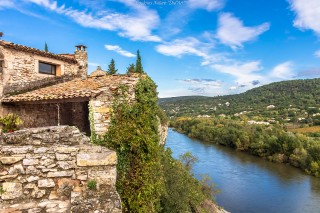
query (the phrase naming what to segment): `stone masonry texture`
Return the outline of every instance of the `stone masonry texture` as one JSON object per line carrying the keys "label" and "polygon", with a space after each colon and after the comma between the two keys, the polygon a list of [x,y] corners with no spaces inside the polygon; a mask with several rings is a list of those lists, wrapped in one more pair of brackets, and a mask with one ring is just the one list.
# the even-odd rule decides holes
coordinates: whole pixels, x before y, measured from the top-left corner
{"label": "stone masonry texture", "polygon": [[[76,127],[70,126],[55,126],[51,127],[34,128],[21,130],[12,133],[2,134],[0,137],[0,213],[42,213],[46,212],[59,213],[66,213],[70,212],[79,213],[103,213],[112,212],[116,213],[121,212],[121,201],[119,196],[115,189],[117,157],[115,152],[103,147],[89,144],[89,138],[81,133]],[[96,188],[88,187],[88,183],[96,183]]]}

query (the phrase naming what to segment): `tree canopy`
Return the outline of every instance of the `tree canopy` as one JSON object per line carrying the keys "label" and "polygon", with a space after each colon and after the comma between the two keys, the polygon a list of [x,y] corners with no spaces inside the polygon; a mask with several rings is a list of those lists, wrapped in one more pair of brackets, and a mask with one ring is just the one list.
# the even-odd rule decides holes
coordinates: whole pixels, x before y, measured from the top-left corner
{"label": "tree canopy", "polygon": [[144,73],[143,66],[142,67],[142,62],[140,54],[140,52],[141,51],[137,50],[137,56],[135,68],[135,72],[138,73]]}
{"label": "tree canopy", "polygon": [[48,46],[46,42],[45,43],[44,51],[47,52],[48,52]]}
{"label": "tree canopy", "polygon": [[114,74],[116,74],[118,70],[115,68],[115,62],[113,58],[108,66],[108,70],[107,73],[111,75]]}
{"label": "tree canopy", "polygon": [[134,64],[130,64],[128,68],[127,66],[127,73],[134,73],[135,71],[135,65]]}

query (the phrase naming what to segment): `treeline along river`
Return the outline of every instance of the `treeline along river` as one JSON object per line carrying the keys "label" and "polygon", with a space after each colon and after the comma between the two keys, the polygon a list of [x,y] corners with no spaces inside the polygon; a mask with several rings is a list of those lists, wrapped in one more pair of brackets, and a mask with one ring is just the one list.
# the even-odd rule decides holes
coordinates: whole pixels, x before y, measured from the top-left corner
{"label": "treeline along river", "polygon": [[288,213],[320,213],[320,178],[310,176],[291,166],[273,163],[266,160],[219,145],[211,144],[192,139],[169,128],[169,132],[166,144],[173,152],[175,158],[186,152],[191,152],[200,160],[194,167],[193,171],[196,177],[200,177],[201,174],[208,174],[212,179],[221,193],[215,197],[218,204],[233,213]]}

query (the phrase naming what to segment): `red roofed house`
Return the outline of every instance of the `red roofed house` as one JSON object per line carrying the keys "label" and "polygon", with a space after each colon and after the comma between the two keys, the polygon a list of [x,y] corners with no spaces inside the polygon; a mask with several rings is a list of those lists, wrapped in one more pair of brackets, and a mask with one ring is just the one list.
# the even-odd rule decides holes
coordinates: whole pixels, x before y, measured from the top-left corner
{"label": "red roofed house", "polygon": [[138,76],[118,75],[107,75],[100,69],[87,76],[88,67],[86,47],[82,45],[76,46],[75,54],[55,54],[1,40],[0,41],[0,116],[12,113],[19,115],[24,122],[23,127],[36,127],[60,125],[72,125],[77,126],[80,130],[89,134],[93,131],[98,134],[102,135],[107,131],[110,120],[110,108],[115,95],[118,91],[119,85],[126,85],[129,89],[130,98],[134,98],[134,86],[138,80]]}

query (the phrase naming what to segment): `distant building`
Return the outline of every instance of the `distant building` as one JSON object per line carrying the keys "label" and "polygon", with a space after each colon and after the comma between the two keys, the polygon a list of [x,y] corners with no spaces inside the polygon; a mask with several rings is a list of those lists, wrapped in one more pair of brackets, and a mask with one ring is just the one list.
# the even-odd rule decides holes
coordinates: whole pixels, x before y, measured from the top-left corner
{"label": "distant building", "polygon": [[249,124],[253,124],[264,125],[270,125],[270,123],[269,122],[257,121],[252,120],[248,121]]}
{"label": "distant building", "polygon": [[212,116],[206,115],[199,115],[196,117],[201,118],[210,118]]}
{"label": "distant building", "polygon": [[274,109],[276,107],[274,105],[271,105],[267,106],[267,109]]}

